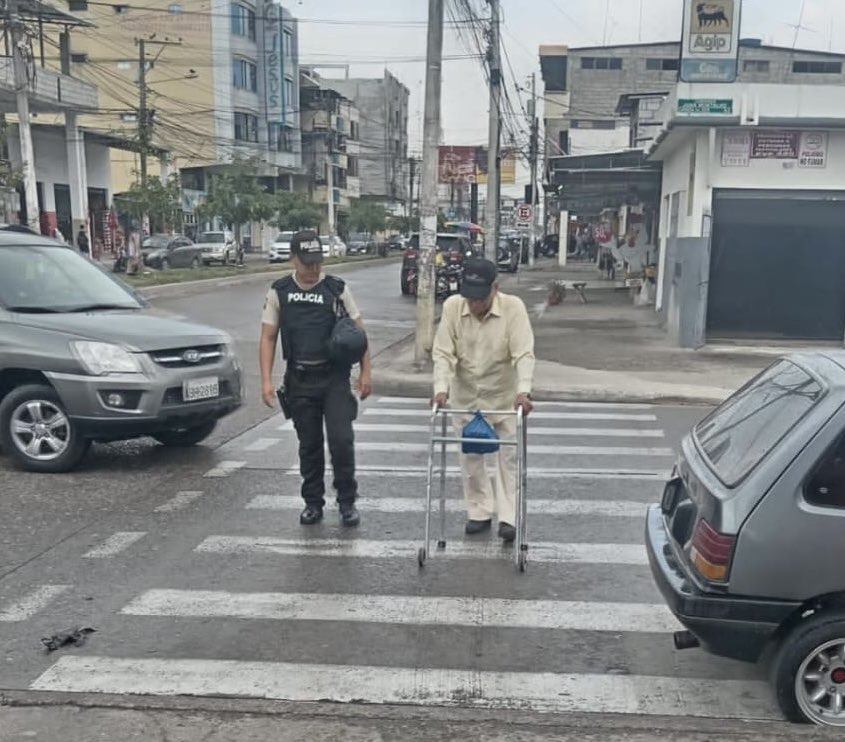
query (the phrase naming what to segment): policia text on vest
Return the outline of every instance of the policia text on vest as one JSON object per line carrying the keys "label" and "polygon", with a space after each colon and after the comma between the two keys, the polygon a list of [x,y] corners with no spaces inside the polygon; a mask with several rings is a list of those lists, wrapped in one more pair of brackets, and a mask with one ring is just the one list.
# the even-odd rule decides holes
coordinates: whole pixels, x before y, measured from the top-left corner
{"label": "policia text on vest", "polygon": [[300,233],[293,238],[291,248],[294,273],[275,282],[267,295],[263,312],[260,354],[263,400],[273,407],[277,392],[271,376],[279,337],[285,364],[283,394],[285,414],[292,419],[299,441],[300,470],[302,477],[301,494],[306,504],[299,521],[306,526],[322,520],[325,503],[325,483],[324,424],[334,473],[334,481],[342,522],[350,527],[358,524],[353,422],[358,413],[358,402],[352,392],[350,379],[352,366],[361,363],[357,389],[362,400],[371,394],[371,363],[360,313],[348,287],[342,279],[321,274],[322,250],[316,238]]}

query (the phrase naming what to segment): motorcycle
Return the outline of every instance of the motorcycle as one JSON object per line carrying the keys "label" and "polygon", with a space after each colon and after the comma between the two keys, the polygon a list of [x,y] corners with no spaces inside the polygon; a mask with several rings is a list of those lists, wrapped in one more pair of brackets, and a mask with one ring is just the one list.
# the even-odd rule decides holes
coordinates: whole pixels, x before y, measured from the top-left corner
{"label": "motorcycle", "polygon": [[517,245],[510,244],[502,245],[498,248],[497,255],[497,265],[500,270],[511,273],[516,273],[519,265],[519,257]]}
{"label": "motorcycle", "polygon": [[454,263],[448,263],[438,267],[436,272],[435,287],[435,293],[436,299],[440,301],[444,300],[450,296],[459,292],[462,281],[463,273],[463,269],[462,265]]}
{"label": "motorcycle", "polygon": [[112,270],[115,273],[124,273],[127,271],[128,263],[128,252],[124,249],[120,249],[116,256],[113,263]]}

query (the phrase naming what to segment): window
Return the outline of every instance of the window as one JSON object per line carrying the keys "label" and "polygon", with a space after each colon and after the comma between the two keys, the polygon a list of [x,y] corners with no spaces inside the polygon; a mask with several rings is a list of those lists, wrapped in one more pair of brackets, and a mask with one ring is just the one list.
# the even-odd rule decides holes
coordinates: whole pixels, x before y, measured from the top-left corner
{"label": "window", "polygon": [[804,489],[804,497],[809,504],[823,507],[840,509],[845,508],[845,436],[842,436],[822,458]]}
{"label": "window", "polygon": [[294,84],[291,79],[286,78],[284,82],[284,104],[288,107],[295,107]]}
{"label": "window", "polygon": [[350,177],[358,177],[359,173],[359,165],[358,158],[349,156],[347,164],[347,175]]}
{"label": "window", "polygon": [[287,127],[277,122],[271,122],[269,125],[269,134],[270,132],[269,143],[270,149],[281,152],[293,152],[293,139],[291,130]]}
{"label": "window", "polygon": [[181,4],[173,3],[168,6],[168,12],[175,15],[180,14],[184,12],[184,8]]}
{"label": "window", "polygon": [[82,52],[78,53],[71,53],[71,62],[76,63],[85,63],[89,61],[89,54]]}
{"label": "window", "polygon": [[285,58],[292,59],[294,55],[293,51],[293,33],[287,29],[283,29],[283,51]]}
{"label": "window", "polygon": [[593,70],[619,70],[623,69],[622,58],[598,57],[585,57],[581,59],[581,68]]}
{"label": "window", "polygon": [[120,5],[116,4],[112,6],[115,14],[122,15],[128,14],[129,9],[129,5]]}
{"label": "window", "polygon": [[695,438],[719,479],[728,487],[736,486],[755,469],[760,462],[774,450],[781,441],[819,401],[825,392],[820,384],[802,369],[789,361],[781,361],[768,369],[733,396],[699,424],[695,430]]}
{"label": "window", "polygon": [[558,146],[559,152],[555,154],[562,155],[568,155],[570,151],[569,148],[569,134],[568,130],[563,130],[558,133]]}
{"label": "window", "polygon": [[842,62],[837,62],[795,61],[793,64],[793,73],[804,74],[842,74]]}
{"label": "window", "polygon": [[766,73],[770,72],[770,62],[766,60],[747,59],[743,61],[743,72]]}
{"label": "window", "polygon": [[355,141],[359,139],[359,122],[355,121],[350,121],[350,129],[349,140]]}
{"label": "window", "polygon": [[258,120],[256,115],[239,112],[235,112],[234,117],[234,133],[235,139],[239,141],[256,143],[258,140]]}
{"label": "window", "polygon": [[70,12],[84,12],[88,10],[88,4],[87,0],[69,0],[68,4]]}
{"label": "window", "polygon": [[646,69],[650,71],[677,71],[679,68],[679,60],[676,58],[652,58],[646,60]]}
{"label": "window", "polygon": [[237,58],[233,60],[233,84],[235,88],[255,92],[257,91],[257,68],[255,64],[247,60]]}
{"label": "window", "polygon": [[256,37],[255,12],[251,9],[245,6],[238,4],[231,5],[231,30],[233,34],[246,37],[254,41]]}

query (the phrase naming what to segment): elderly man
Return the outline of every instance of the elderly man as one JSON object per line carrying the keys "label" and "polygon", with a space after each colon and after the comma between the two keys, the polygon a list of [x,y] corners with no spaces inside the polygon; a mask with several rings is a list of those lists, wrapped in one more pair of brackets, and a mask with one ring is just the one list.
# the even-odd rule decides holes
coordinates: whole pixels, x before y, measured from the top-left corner
{"label": "elderly man", "polygon": [[[445,301],[433,349],[434,371],[434,405],[445,406],[448,402],[457,409],[498,411],[522,408],[526,415],[532,411],[531,392],[535,361],[533,332],[525,305],[518,297],[499,292],[496,265],[488,260],[472,259],[466,262],[460,296],[453,296]],[[465,530],[466,534],[477,534],[490,529],[493,515],[498,517],[500,538],[509,543],[515,538],[515,495],[516,451],[513,446],[501,446],[497,455],[495,487],[491,483],[482,455],[461,454],[461,468],[468,518]],[[515,416],[487,416],[501,439],[514,439],[516,432]],[[469,418],[456,420],[461,430]]]}

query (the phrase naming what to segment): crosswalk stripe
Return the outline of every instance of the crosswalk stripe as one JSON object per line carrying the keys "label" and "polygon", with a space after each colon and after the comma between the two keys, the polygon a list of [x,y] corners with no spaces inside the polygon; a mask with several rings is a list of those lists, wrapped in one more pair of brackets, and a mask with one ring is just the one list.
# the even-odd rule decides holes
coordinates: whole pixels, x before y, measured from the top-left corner
{"label": "crosswalk stripe", "polygon": [[[597,437],[664,438],[664,431],[660,429],[612,428],[539,427],[534,426],[529,429],[529,437],[546,436],[550,437],[557,436]],[[377,433],[415,433],[428,437],[430,433],[430,427],[425,425],[367,423],[357,423],[354,427],[356,432]]]}
{"label": "crosswalk stripe", "polygon": [[44,608],[53,600],[62,594],[71,589],[71,585],[57,584],[47,584],[39,587],[26,595],[16,602],[0,610],[0,622],[18,622],[27,620]]}
{"label": "crosswalk stripe", "polygon": [[209,478],[218,478],[227,477],[235,471],[246,466],[246,461],[233,461],[225,460],[219,462],[215,467],[206,472],[203,476]]}
{"label": "crosswalk stripe", "polygon": [[[551,468],[530,466],[528,473],[529,479],[620,480],[664,481],[669,478],[670,470],[651,470],[599,468]],[[425,477],[427,470],[423,467],[410,465],[406,466],[384,466],[360,465],[355,468],[357,477],[398,478],[414,478]],[[447,477],[460,477],[460,470],[456,467],[447,467]],[[298,467],[286,470],[287,475],[293,477],[301,476]]]}
{"label": "crosswalk stripe", "polygon": [[259,438],[243,447],[242,450],[246,452],[260,452],[265,451],[271,447],[282,442],[282,439],[278,438]]}
{"label": "crosswalk stripe", "polygon": [[667,633],[680,629],[681,625],[664,604],[644,604],[497,599],[470,597],[458,597],[351,594],[251,593],[217,591],[153,589],[137,597],[120,611],[127,615],[157,617],[264,619],[481,627],[573,630],[590,631]]}
{"label": "crosswalk stripe", "polygon": [[[544,408],[583,409],[628,410],[648,410],[653,409],[653,405],[642,403],[615,403],[593,402],[568,402],[538,401],[537,405]],[[430,410],[429,400],[419,397],[392,397],[387,396],[376,399],[377,404],[392,405],[416,405]]]}
{"label": "crosswalk stripe", "polygon": [[343,703],[393,704],[513,709],[541,712],[581,712],[754,719],[782,719],[774,705],[768,685],[764,681],[712,680],[659,676],[478,671],[474,670],[330,665],[203,659],[120,658],[70,655],[61,658],[32,683],[29,689],[37,691],[158,695],[255,697],[303,702],[328,700]]}
{"label": "crosswalk stripe", "polygon": [[183,509],[196,500],[203,496],[204,491],[179,491],[174,497],[154,509],[154,511],[159,513],[174,512]]}
{"label": "crosswalk stripe", "polygon": [[[649,448],[641,447],[595,446],[569,446],[528,444],[528,455],[581,456],[622,456],[645,457],[672,457],[674,453],[673,449],[664,447]],[[429,443],[419,442],[382,442],[360,441],[355,444],[356,450],[361,452],[406,453],[427,452],[430,447]],[[454,450],[459,444],[448,443],[448,450]]]}
{"label": "crosswalk stripe", "polygon": [[[285,539],[273,537],[212,535],[205,538],[194,550],[200,553],[223,554],[255,554],[260,553],[291,556],[311,556],[373,559],[394,558],[414,558],[423,541],[350,539],[346,540],[318,539]],[[529,560],[538,563],[614,564],[640,566],[648,564],[645,548],[639,544],[598,544],[588,543],[530,542]],[[511,551],[496,540],[474,542],[454,541],[442,552],[444,558],[478,559],[511,557]]]}
{"label": "crosswalk stripe", "polygon": [[114,556],[124,551],[145,536],[147,532],[118,532],[112,535],[99,545],[95,547],[83,554],[83,558],[106,558]]}
{"label": "crosswalk stripe", "polygon": [[[528,498],[528,513],[539,515],[598,515],[614,517],[644,518],[648,506],[644,503],[605,500],[535,499]],[[359,501],[360,507],[370,512],[393,513],[423,513],[425,508],[423,497],[409,498],[377,497]],[[247,509],[260,510],[291,510],[303,508],[303,500],[298,496],[258,495],[247,504]],[[446,499],[447,512],[452,513],[465,512],[464,500],[454,499]],[[436,510],[439,506],[436,497],[432,507]]]}
{"label": "crosswalk stripe", "polygon": [[[529,420],[575,420],[649,422],[657,422],[657,416],[653,414],[599,413],[579,412],[549,412],[535,411],[530,416]],[[431,417],[431,411],[424,409],[411,409],[370,407],[364,410],[365,415],[378,415],[388,417]]]}

